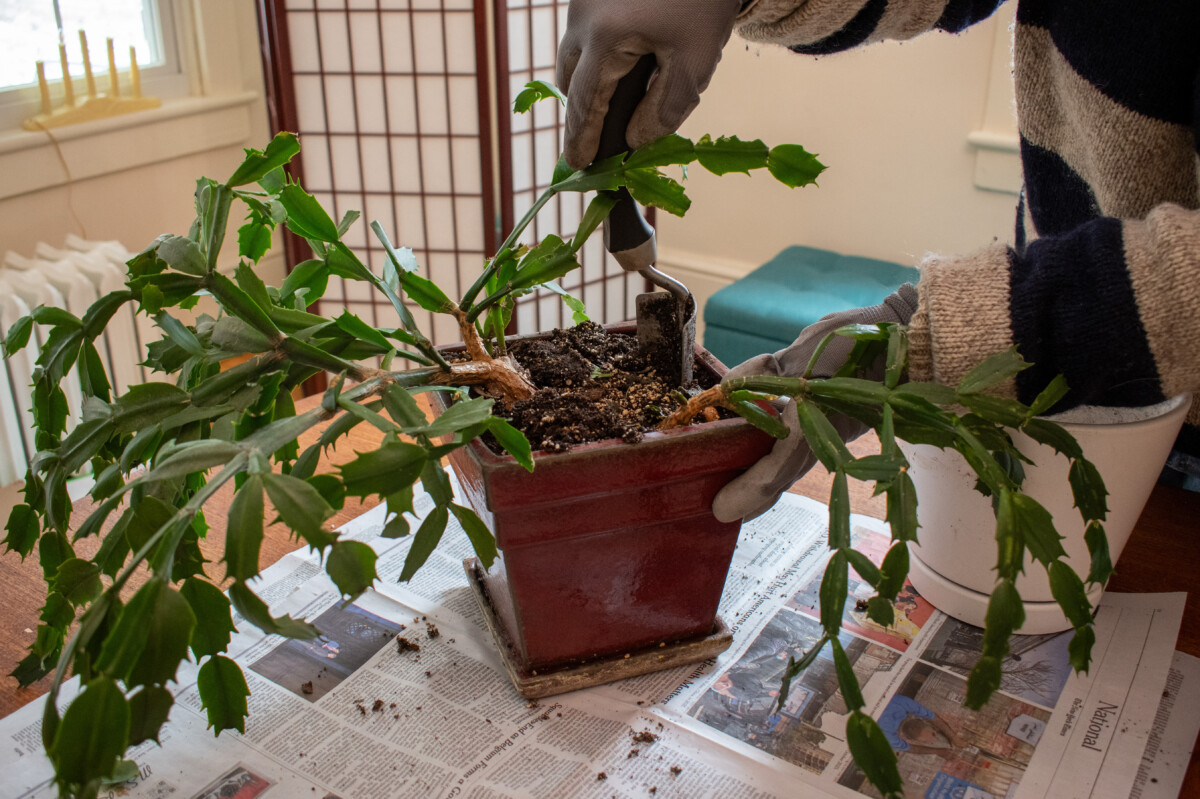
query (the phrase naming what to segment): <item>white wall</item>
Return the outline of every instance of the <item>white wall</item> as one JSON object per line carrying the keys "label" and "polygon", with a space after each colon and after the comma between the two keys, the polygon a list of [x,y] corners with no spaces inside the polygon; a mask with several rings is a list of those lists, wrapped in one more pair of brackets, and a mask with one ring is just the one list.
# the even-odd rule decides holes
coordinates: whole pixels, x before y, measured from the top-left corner
{"label": "white wall", "polygon": [[748,44],[734,36],[700,105],[680,132],[694,139],[705,133],[760,137],[769,145],[795,142],[818,154],[828,168],[816,186],[791,191],[766,175],[713,177],[695,165],[686,184],[694,205],[684,220],[659,212],[660,267],[684,280],[701,301],[718,288],[756,268],[788,245],[803,244],[914,265],[926,251],[966,252],[997,239],[1011,241],[1016,197],[975,187],[976,152],[966,138],[983,123],[997,21],[990,20],[959,36],[931,33],[905,43],[890,42],[820,59],[794,54],[782,48]]}
{"label": "white wall", "polygon": [[[243,0],[208,0],[194,5],[193,21],[185,33],[205,32],[207,39],[193,52],[198,98],[166,102],[162,108],[68,128],[52,129],[57,145],[49,143],[45,134],[0,130],[0,232],[0,254],[9,250],[29,257],[40,240],[59,247],[69,232],[95,240],[117,239],[135,253],[164,232],[185,234],[193,218],[192,193],[197,177],[226,178],[241,161],[244,147],[262,148],[270,140],[254,4]],[[275,258],[265,265],[271,279],[283,279],[282,258]],[[236,261],[235,238],[230,237],[221,265],[228,266]],[[231,218],[231,229],[241,223]]]}

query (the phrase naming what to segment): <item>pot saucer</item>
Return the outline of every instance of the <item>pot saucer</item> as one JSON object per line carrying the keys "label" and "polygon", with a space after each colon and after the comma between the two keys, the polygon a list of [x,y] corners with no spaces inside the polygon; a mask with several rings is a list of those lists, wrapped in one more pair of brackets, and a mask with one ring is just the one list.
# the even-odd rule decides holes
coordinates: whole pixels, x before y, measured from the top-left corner
{"label": "pot saucer", "polygon": [[[910,550],[910,564],[909,579],[916,591],[933,606],[960,621],[981,628],[985,626],[986,610],[991,595],[970,589],[951,580],[934,570],[919,557],[917,547]],[[1073,628],[1056,601],[1031,601],[1023,600],[1021,604],[1025,613],[1025,623],[1016,633],[1020,635],[1035,635],[1059,632]],[[1103,594],[1103,586],[1092,585],[1086,595],[1093,608],[1097,607]]]}

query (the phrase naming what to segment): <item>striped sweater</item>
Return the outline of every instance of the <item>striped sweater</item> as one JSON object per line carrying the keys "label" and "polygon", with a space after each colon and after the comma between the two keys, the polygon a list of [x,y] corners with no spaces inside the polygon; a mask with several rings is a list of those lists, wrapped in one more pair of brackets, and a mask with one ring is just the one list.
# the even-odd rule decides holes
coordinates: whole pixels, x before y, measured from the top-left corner
{"label": "striped sweater", "polygon": [[[1014,345],[1032,363],[1006,390],[1027,403],[1055,374],[1063,373],[1072,389],[1064,404],[1147,405],[1188,390],[1200,397],[1200,90],[1200,1],[1178,0],[1132,3],[1127,0],[1019,0],[1013,46],[1016,102],[1030,231],[1020,210],[1014,246],[994,245],[962,257],[926,257],[919,286],[920,306],[912,321],[911,368],[914,378],[953,384],[982,356]],[[738,31],[745,39],[784,45],[803,54],[826,54],[885,39],[907,39],[929,30],[957,32],[991,15],[1003,0],[749,0],[738,19]],[[1187,451],[1200,455],[1200,402],[1195,402],[1180,440]]]}

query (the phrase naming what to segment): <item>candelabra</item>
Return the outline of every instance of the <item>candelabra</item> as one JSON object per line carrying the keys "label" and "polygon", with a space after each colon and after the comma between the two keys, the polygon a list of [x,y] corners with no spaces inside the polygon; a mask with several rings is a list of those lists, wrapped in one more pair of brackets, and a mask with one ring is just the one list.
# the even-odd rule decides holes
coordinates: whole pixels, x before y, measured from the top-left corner
{"label": "candelabra", "polygon": [[162,104],[159,98],[143,96],[140,83],[140,75],[134,47],[130,47],[130,85],[128,94],[122,96],[115,60],[113,38],[107,38],[108,78],[108,92],[103,94],[98,92],[89,56],[86,34],[80,29],[79,37],[82,53],[87,97],[77,101],[68,65],[66,44],[58,45],[62,72],[63,104],[56,108],[52,104],[43,60],[36,62],[42,112],[23,121],[23,127],[28,130],[46,129],[158,107]]}

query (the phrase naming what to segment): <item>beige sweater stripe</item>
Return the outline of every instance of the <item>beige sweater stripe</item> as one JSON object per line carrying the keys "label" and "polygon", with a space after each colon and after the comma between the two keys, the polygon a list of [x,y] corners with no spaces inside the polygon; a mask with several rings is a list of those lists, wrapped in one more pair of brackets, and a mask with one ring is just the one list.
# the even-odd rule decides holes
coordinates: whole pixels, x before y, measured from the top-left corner
{"label": "beige sweater stripe", "polygon": [[[1169,397],[1200,384],[1200,284],[1192,277],[1200,272],[1200,211],[1184,209],[1176,205],[1164,204],[1153,211],[1143,220],[1128,220],[1123,223],[1123,237],[1126,263],[1148,342],[1161,378],[1164,394]],[[1192,423],[1200,422],[1200,397],[1188,417]]]}
{"label": "beige sweater stripe", "polygon": [[[933,381],[952,386],[984,358],[1007,349],[1013,345],[1009,318],[1008,251],[1005,245],[993,245],[966,256],[927,256],[920,266],[919,307],[910,324],[910,377],[918,381]],[[994,392],[1009,397],[1016,397],[1015,381],[1010,380]]]}
{"label": "beige sweater stripe", "polygon": [[[851,2],[843,0],[758,0],[738,18],[737,28],[739,35],[748,40],[787,46],[813,44],[842,30],[867,4],[866,0]],[[884,39],[908,39],[930,29],[942,14],[948,0],[890,0],[869,42]]]}

